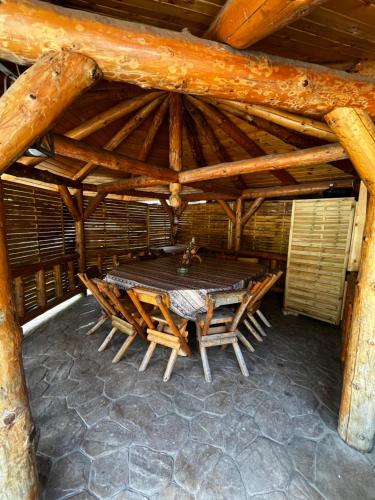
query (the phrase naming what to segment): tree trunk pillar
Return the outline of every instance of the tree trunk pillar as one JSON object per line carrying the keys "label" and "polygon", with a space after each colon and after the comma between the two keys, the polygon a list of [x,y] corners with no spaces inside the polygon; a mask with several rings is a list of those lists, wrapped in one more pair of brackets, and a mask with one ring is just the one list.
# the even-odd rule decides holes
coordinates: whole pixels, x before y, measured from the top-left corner
{"label": "tree trunk pillar", "polygon": [[375,431],[375,127],[367,113],[362,110],[350,108],[337,108],[326,116],[327,121],[342,143],[359,174],[369,191],[369,200],[363,239],[361,260],[353,305],[351,326],[349,334],[343,382],[342,396],[340,409],[338,431],[343,440],[356,449],[367,452],[372,449]]}
{"label": "tree trunk pillar", "polygon": [[35,432],[31,417],[23,367],[21,350],[22,332],[17,322],[12,296],[11,279],[9,268],[6,242],[5,219],[5,214],[2,185],[0,180],[0,491],[5,497],[13,500],[38,499],[38,485],[34,443]]}
{"label": "tree trunk pillar", "polygon": [[239,252],[241,247],[242,225],[243,204],[243,200],[242,198],[238,198],[236,202],[235,222],[234,229],[234,249],[235,253]]}
{"label": "tree trunk pillar", "polygon": [[83,195],[82,190],[78,190],[76,194],[76,200],[79,213],[80,216],[78,220],[75,221],[75,229],[76,247],[76,251],[79,256],[79,272],[84,273],[86,269],[86,246],[85,241],[84,218],[84,208]]}

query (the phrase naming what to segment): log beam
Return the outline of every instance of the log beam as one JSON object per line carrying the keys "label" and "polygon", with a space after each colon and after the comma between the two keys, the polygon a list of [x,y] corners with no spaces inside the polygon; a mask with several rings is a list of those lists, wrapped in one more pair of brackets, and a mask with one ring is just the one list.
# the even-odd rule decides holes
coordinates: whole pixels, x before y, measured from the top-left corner
{"label": "log beam", "polygon": [[[111,151],[116,150],[127,137],[150,115],[158,105],[163,96],[159,96],[149,102],[142,108],[116,132],[114,136],[105,144],[104,149]],[[96,166],[95,162],[89,161],[72,177],[76,180],[83,180]]]}
{"label": "log beam", "polygon": [[157,186],[169,184],[169,180],[160,179],[156,179],[144,176],[139,176],[126,179],[122,179],[115,181],[104,183],[98,186],[98,193],[120,193],[128,190],[146,187]]}
{"label": "log beam", "polygon": [[74,188],[81,188],[81,183],[77,181],[74,181],[66,177],[60,176],[52,173],[46,170],[42,170],[30,167],[25,166],[21,164],[16,163],[10,167],[6,170],[6,174],[14,177],[28,179],[32,179],[40,182],[57,185],[63,185]]}
{"label": "log beam", "polygon": [[234,225],[236,221],[236,217],[235,214],[228,204],[228,203],[223,200],[217,200],[219,204],[230,220]]}
{"label": "log beam", "polygon": [[59,185],[58,188],[61,198],[64,203],[68,209],[70,214],[72,217],[74,221],[79,221],[81,217],[80,211],[79,210],[74,199],[65,185]]}
{"label": "log beam", "polygon": [[339,415],[338,431],[343,440],[355,448],[367,452],[371,450],[374,444],[375,426],[375,277],[375,172],[374,168],[375,158],[375,127],[368,114],[361,110],[349,108],[337,108],[326,116],[327,121],[342,143],[369,192],[369,198],[358,279],[356,286],[343,380],[342,396]]}
{"label": "log beam", "polygon": [[247,211],[243,214],[241,222],[242,226],[244,227],[252,216],[258,209],[263,202],[265,198],[261,197],[257,198],[256,198]]}
{"label": "log beam", "polygon": [[323,115],[338,106],[355,106],[359,104],[371,114],[375,114],[375,83],[371,79],[305,63],[295,63],[289,60],[257,53],[237,51],[222,44],[201,39],[185,33],[178,33],[119,20],[66,8],[35,0],[7,0],[0,3],[0,56],[4,59],[19,63],[30,64],[52,47],[75,50],[78,46],[80,53],[94,58],[108,80],[124,81],[144,87],[211,96],[273,106],[301,113]]}
{"label": "log beam", "polygon": [[54,140],[55,150],[60,155],[85,161],[92,161],[99,165],[104,166],[112,170],[125,172],[142,175],[147,175],[151,177],[173,181],[177,181],[179,175],[169,169],[148,164],[135,159],[129,158],[117,152],[111,152],[101,148],[90,146],[86,143],[65,137],[55,135]]}
{"label": "log beam", "polygon": [[260,197],[265,198],[292,197],[321,193],[331,188],[353,188],[353,179],[343,179],[341,180],[324,181],[301,183],[297,185],[283,186],[250,189],[244,190],[241,197],[244,199],[255,199]]}
{"label": "log beam", "polygon": [[179,179],[181,183],[191,183],[203,180],[220,178],[253,173],[255,172],[279,170],[296,167],[314,165],[347,158],[347,154],[344,149],[340,144],[331,144],[322,146],[284,153],[274,154],[233,162],[203,167],[189,171],[184,171],[179,174]]}
{"label": "log beam", "polygon": [[156,135],[160,128],[163,122],[165,116],[169,108],[169,96],[164,99],[164,100],[157,112],[155,114],[146,136],[142,144],[141,148],[137,157],[138,160],[142,161],[146,161],[150,152],[152,146],[154,142]]}
{"label": "log beam", "polygon": [[22,362],[21,344],[22,340],[22,332],[17,322],[13,301],[12,282],[9,267],[6,240],[4,199],[2,185],[0,180],[0,308],[1,312],[0,327],[0,439],[1,446],[0,461],[0,490],[5,498],[38,500],[38,484],[35,454],[35,431],[31,417]]}
{"label": "log beam", "polygon": [[94,213],[96,209],[105,198],[108,194],[105,192],[98,192],[95,196],[91,198],[86,209],[84,211],[83,219],[86,220]]}
{"label": "log beam", "polygon": [[60,114],[72,103],[75,98],[99,78],[101,74],[94,61],[80,54],[61,51],[61,52],[45,54],[37,63],[23,73],[0,99],[0,117],[2,125],[0,136],[0,142],[2,154],[0,160],[0,172],[2,172],[17,159],[24,150],[33,143],[35,139],[45,134]]}
{"label": "log beam", "polygon": [[241,49],[246,48],[276,31],[306,15],[314,8],[328,0],[254,0],[250,2],[247,0],[227,0],[225,4],[208,30],[205,35],[206,38],[224,42],[235,48]]}

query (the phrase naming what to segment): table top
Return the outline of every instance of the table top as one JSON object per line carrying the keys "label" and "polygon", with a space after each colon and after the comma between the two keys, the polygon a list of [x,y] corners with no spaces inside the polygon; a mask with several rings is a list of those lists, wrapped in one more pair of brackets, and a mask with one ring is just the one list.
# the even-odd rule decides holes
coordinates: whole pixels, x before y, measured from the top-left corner
{"label": "table top", "polygon": [[111,270],[106,277],[107,281],[117,284],[120,288],[127,289],[135,287],[145,287],[168,292],[170,297],[171,309],[176,313],[188,319],[194,320],[198,314],[205,311],[205,299],[208,292],[240,289],[245,287],[249,281],[263,275],[265,270],[263,265],[239,262],[232,260],[223,260],[212,257],[203,256],[201,263],[194,261],[187,275],[177,275],[177,268],[179,264],[178,256],[169,256],[156,259],[132,262]]}

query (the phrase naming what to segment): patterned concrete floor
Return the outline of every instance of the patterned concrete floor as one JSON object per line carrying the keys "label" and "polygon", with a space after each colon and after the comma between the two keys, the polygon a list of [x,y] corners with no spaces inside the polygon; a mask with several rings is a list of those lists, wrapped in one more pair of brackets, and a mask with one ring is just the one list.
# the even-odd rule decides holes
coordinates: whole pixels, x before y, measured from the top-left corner
{"label": "patterned concrete floor", "polygon": [[264,309],[274,326],[262,345],[257,343],[255,355],[245,354],[250,376],[247,380],[241,376],[232,352],[212,348],[209,355],[213,376],[213,384],[205,384],[198,354],[189,359],[179,358],[170,382],[164,384],[161,379],[166,362],[165,351],[160,347],[145,373],[136,371],[146,348],[139,342],[119,364],[113,366],[110,362],[120,343],[121,337],[105,353],[98,353],[97,348],[109,326],[87,338],[85,333],[98,314],[98,309],[91,297],[81,299],[30,335],[24,342],[24,359],[34,418],[39,434],[38,457],[44,498],[140,500],[145,498],[166,500],[251,499],[275,500],[296,499],[375,499],[375,454],[360,454],[346,446],[336,434],[336,419],[340,392],[339,337],[337,329],[308,318],[282,317],[277,299],[269,299]]}

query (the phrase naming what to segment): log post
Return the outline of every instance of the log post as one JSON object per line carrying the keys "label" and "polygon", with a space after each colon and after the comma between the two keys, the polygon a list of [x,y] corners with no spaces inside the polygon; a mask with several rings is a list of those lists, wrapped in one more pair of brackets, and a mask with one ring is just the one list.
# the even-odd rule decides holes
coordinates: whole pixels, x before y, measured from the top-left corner
{"label": "log post", "polygon": [[[170,97],[170,101],[169,134],[169,165],[172,170],[179,172],[182,168],[182,99],[180,94],[172,93]],[[171,207],[177,208],[180,206],[181,202],[180,194],[182,189],[180,183],[176,182],[170,184],[170,189],[171,193],[170,200]]]}
{"label": "log post", "polygon": [[2,172],[16,160],[24,150],[47,131],[57,118],[73,101],[80,93],[98,79],[100,73],[94,61],[80,54],[62,51],[60,52],[46,54],[31,67],[23,73],[1,98],[0,103],[0,121],[3,125],[0,134],[0,172]]}
{"label": "log post", "polygon": [[34,444],[35,431],[32,423],[22,363],[21,343],[22,339],[22,332],[17,322],[12,296],[11,279],[9,268],[6,242],[5,219],[5,212],[2,185],[0,181],[0,327],[0,458],[0,488],[1,494],[10,499],[28,499],[33,500],[38,498],[38,486]]}
{"label": "log post", "polygon": [[363,240],[361,260],[353,305],[351,327],[349,335],[343,382],[342,396],[340,409],[338,431],[343,440],[353,447],[362,451],[370,451],[373,445],[375,429],[375,275],[375,127],[367,113],[362,110],[350,108],[337,108],[326,116],[327,121],[343,145],[361,178],[365,183],[369,193],[369,199]]}
{"label": "log post", "polygon": [[230,221],[234,224],[236,223],[236,217],[233,211],[226,201],[222,200],[217,200],[218,203],[226,214]]}
{"label": "log post", "polygon": [[83,195],[83,191],[81,190],[77,190],[76,197],[76,204],[78,208],[79,218],[75,222],[75,229],[76,251],[79,256],[79,272],[84,273],[86,269],[86,248],[85,241],[84,218],[84,210]]}
{"label": "log post", "polygon": [[241,221],[243,228],[252,216],[258,209],[263,202],[264,200],[263,196],[258,198],[256,198],[256,199],[249,208],[243,215],[243,216]]}
{"label": "log post", "polygon": [[239,252],[241,247],[242,225],[243,204],[243,200],[242,198],[238,198],[236,202],[236,208],[235,217],[236,217],[234,229],[234,249],[235,253]]}

